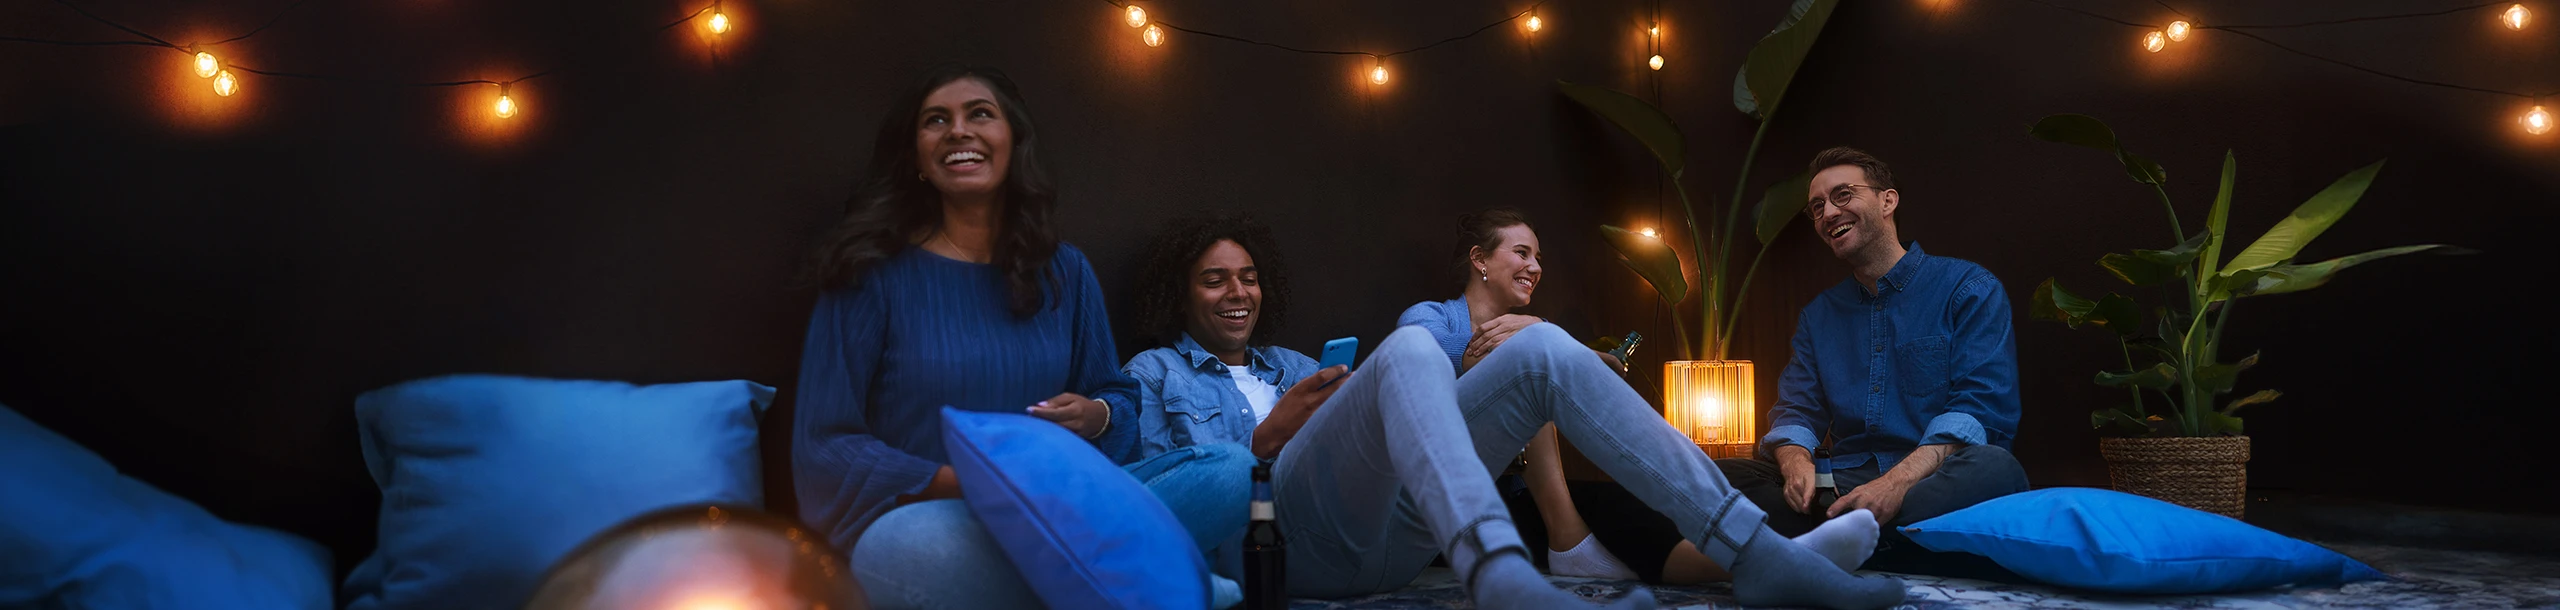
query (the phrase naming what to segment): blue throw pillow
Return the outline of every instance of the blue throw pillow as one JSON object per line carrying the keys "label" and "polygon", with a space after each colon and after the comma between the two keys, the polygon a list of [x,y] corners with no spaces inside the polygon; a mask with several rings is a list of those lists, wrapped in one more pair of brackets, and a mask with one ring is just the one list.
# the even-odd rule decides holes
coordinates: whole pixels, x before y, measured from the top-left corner
{"label": "blue throw pillow", "polygon": [[1084,441],[1055,423],[1021,414],[969,412],[945,406],[943,410],[945,444],[966,503],[1046,605],[1055,608],[1201,608],[1210,601],[1209,570],[1191,535],[1151,491]]}
{"label": "blue throw pillow", "polygon": [[326,610],[332,606],[330,553],[312,542],[284,533],[222,521],[196,505],[122,474],[98,455],[0,405],[0,608],[81,608],[99,610],[166,608]]}
{"label": "blue throw pillow", "polygon": [[367,467],[383,493],[378,549],[351,573],[345,585],[351,610],[414,608],[513,608],[522,605],[549,566],[589,536],[632,517],[670,506],[711,503],[762,506],[756,422],[773,395],[773,388],[741,380],[644,386],[617,382],[552,380],[482,375],[460,375],[412,381],[367,393],[356,400],[358,431]]}
{"label": "blue throw pillow", "polygon": [[2010,495],[1899,529],[1918,544],[1933,551],[1959,551],[1985,556],[2019,575],[2043,583],[2110,592],[2146,594],[2205,594],[2256,590],[2291,584],[2313,586],[2385,578],[2380,572],[2336,552],[2225,517],[2135,495],[2091,488],[2055,488]]}

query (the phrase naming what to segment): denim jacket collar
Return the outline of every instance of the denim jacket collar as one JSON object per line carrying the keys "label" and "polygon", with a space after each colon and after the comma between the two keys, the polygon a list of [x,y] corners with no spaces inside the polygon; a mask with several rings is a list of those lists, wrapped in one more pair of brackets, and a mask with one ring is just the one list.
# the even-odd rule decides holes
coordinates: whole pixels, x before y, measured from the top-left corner
{"label": "denim jacket collar", "polygon": [[1907,290],[1914,278],[1930,257],[1924,253],[1917,241],[1910,243],[1906,253],[1878,283],[1877,296],[1881,296],[1887,287],[1896,292]]}
{"label": "denim jacket collar", "polygon": [[[1183,357],[1193,369],[1223,373],[1227,366],[1214,354],[1210,353],[1185,331],[1172,348]],[[1277,377],[1280,371],[1267,353],[1272,348],[1268,346],[1247,348],[1247,369],[1251,374],[1268,382]],[[1218,364],[1213,369],[1212,363]]]}

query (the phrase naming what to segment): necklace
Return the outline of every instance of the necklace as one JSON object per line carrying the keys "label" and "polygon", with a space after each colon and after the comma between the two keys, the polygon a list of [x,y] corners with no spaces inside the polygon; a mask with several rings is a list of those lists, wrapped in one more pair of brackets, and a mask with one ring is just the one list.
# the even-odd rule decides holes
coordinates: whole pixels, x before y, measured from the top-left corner
{"label": "necklace", "polygon": [[936,234],[936,239],[940,240],[948,246],[964,255],[972,262],[978,262],[983,263],[987,261],[980,260],[981,255],[966,248],[959,246],[953,241],[948,239],[947,233],[937,229]]}

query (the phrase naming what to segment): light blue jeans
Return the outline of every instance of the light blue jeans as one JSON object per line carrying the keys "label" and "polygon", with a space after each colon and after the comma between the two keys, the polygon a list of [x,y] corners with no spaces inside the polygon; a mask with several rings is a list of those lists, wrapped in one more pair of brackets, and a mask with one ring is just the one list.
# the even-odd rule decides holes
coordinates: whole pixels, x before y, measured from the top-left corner
{"label": "light blue jeans", "polygon": [[[883,515],[868,528],[852,550],[850,564],[873,609],[919,609],[1039,608],[1041,602],[992,537],[961,500],[937,500],[901,506]],[[1240,444],[1189,446],[1128,465],[1123,469],[1144,483],[1180,520],[1204,553],[1239,538],[1247,522],[1252,466],[1257,459]],[[1219,591],[1238,600],[1241,591]]]}
{"label": "light blue jeans", "polygon": [[1475,559],[1521,544],[1492,479],[1548,423],[1636,496],[1677,523],[1685,537],[1720,565],[1729,565],[1766,516],[1731,487],[1710,459],[1674,429],[1617,374],[1556,326],[1543,323],[1521,330],[1459,378],[1430,334],[1420,327],[1400,328],[1381,344],[1283,450],[1273,471],[1278,519],[1287,538],[1289,590],[1296,597],[1341,598],[1394,590],[1412,581],[1436,555],[1447,553],[1462,578],[1470,574]]}

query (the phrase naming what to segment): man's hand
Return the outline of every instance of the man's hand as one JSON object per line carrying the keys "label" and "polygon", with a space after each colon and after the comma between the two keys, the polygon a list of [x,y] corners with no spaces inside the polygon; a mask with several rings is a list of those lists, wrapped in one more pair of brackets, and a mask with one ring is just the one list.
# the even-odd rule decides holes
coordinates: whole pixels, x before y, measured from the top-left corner
{"label": "man's hand", "polygon": [[1281,450],[1296,434],[1326,400],[1344,386],[1341,380],[1349,374],[1348,366],[1338,365],[1321,370],[1301,380],[1282,395],[1272,409],[1272,413],[1253,430],[1251,450],[1258,458],[1275,459]]}
{"label": "man's hand", "polygon": [[1610,353],[1597,350],[1593,350],[1610,370],[1620,373],[1622,376],[1629,371],[1628,366],[1616,356]]}
{"label": "man's hand", "polygon": [[[1798,513],[1810,514],[1812,501],[1816,491],[1817,475],[1809,450],[1797,445],[1781,445],[1774,452],[1784,479],[1783,492],[1787,505]],[[1834,515],[1839,511],[1835,507]]]}
{"label": "man's hand", "polygon": [[1463,353],[1463,363],[1468,369],[1522,329],[1544,321],[1539,317],[1517,314],[1506,314],[1478,326],[1471,340]]}
{"label": "man's hand", "polygon": [[1063,393],[1027,408],[1029,414],[1057,423],[1074,433],[1080,438],[1093,438],[1106,426],[1108,415],[1108,406],[1101,402],[1090,399],[1074,393]]}
{"label": "man's hand", "polygon": [[1856,488],[1833,503],[1828,512],[1828,517],[1835,517],[1860,508],[1871,510],[1879,524],[1890,523],[1898,514],[1903,501],[1912,484],[1897,477],[1888,476],[1879,478]]}
{"label": "man's hand", "polygon": [[1945,456],[1957,447],[1946,443],[1920,446],[1882,476],[1845,494],[1834,503],[1828,512],[1834,517],[1859,508],[1872,510],[1879,524],[1889,523],[1897,516],[1905,497],[1912,486],[1934,473],[1942,463]]}

